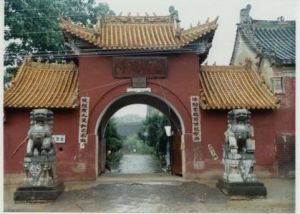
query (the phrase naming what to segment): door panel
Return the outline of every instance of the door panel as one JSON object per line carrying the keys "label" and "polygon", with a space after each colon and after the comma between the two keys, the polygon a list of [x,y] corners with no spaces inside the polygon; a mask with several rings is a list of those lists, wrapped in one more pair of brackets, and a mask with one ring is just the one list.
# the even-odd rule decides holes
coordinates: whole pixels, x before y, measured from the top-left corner
{"label": "door panel", "polygon": [[277,146],[277,152],[278,168],[278,172],[279,176],[285,176],[294,175],[295,171],[295,135],[292,133],[282,133],[278,135],[277,136],[276,142]]}
{"label": "door panel", "polygon": [[181,144],[181,135],[175,133],[172,137],[171,140],[171,149],[170,154],[171,152],[171,166],[172,174],[181,175],[182,175],[182,161]]}
{"label": "door panel", "polygon": [[98,147],[98,175],[101,175],[104,171],[105,173],[105,169],[106,155],[106,143],[105,138],[104,138],[100,140]]}

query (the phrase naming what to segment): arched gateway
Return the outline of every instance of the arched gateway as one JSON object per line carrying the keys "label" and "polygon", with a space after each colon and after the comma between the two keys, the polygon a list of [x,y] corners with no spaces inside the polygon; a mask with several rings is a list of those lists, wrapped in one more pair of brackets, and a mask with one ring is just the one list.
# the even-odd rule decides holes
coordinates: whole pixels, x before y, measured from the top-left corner
{"label": "arched gateway", "polygon": [[[103,145],[103,133],[108,120],[112,114],[122,107],[134,103],[143,103],[156,107],[172,121],[173,137],[173,172],[188,177],[197,176],[206,170],[223,167],[221,161],[224,132],[227,126],[226,119],[227,110],[235,108],[262,109],[273,109],[277,107],[277,100],[262,82],[261,78],[248,66],[200,66],[207,57],[217,25],[217,19],[183,30],[179,25],[178,14],[173,12],[168,16],[105,16],[100,19],[94,28],[86,27],[65,19],[60,20],[60,27],[64,35],[66,45],[73,53],[69,63],[51,63],[29,58],[24,61],[12,83],[5,91],[4,97],[5,111],[4,134],[4,170],[6,175],[23,172],[22,160],[25,152],[26,138],[29,125],[29,112],[34,108],[48,108],[54,111],[54,125],[53,130],[58,162],[57,166],[59,176],[66,180],[94,180],[103,169],[104,150],[98,145]],[[258,142],[257,163],[271,166],[275,160],[275,152],[264,153],[263,148],[270,148],[269,142],[273,142],[275,131],[274,127],[264,128],[267,121],[271,123],[280,114],[269,111],[258,111],[253,114],[253,125],[259,129],[255,136]]]}
{"label": "arched gateway", "polygon": [[104,135],[107,124],[112,115],[121,108],[131,104],[145,104],[154,107],[162,112],[169,120],[171,124],[172,135],[170,140],[171,150],[171,170],[173,174],[182,175],[183,169],[185,167],[183,158],[185,153],[181,149],[184,139],[184,133],[185,135],[183,120],[179,113],[176,109],[165,97],[161,97],[155,94],[147,92],[148,93],[142,92],[137,93],[131,92],[117,97],[108,104],[105,109],[101,111],[99,118],[97,122],[95,130],[96,138],[96,156],[98,160],[97,163],[98,174],[101,174],[105,169],[106,154],[105,143],[105,137]]}

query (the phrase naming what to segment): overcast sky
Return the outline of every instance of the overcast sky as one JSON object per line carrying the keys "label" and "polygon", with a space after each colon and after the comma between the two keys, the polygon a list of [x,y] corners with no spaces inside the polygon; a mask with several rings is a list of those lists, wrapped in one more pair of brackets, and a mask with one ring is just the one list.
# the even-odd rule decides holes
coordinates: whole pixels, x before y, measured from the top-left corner
{"label": "overcast sky", "polygon": [[[200,23],[204,23],[208,17],[212,20],[219,16],[218,25],[208,57],[207,61],[209,65],[215,62],[218,65],[228,65],[232,54],[236,30],[236,25],[239,21],[239,17],[240,9],[245,8],[247,4],[251,4],[250,16],[254,19],[271,20],[275,20],[282,15],[287,20],[296,20],[296,10],[297,0],[112,0],[100,1],[98,2],[105,2],[109,4],[111,10],[113,10],[118,15],[121,11],[123,15],[127,15],[130,11],[132,15],[138,14],[143,15],[147,12],[151,15],[154,11],[157,15],[169,15],[168,9],[170,5],[173,5],[178,11],[181,22],[181,27],[185,28],[189,28],[191,23],[194,27],[200,20]],[[135,112],[144,116],[146,111],[144,105],[136,105],[123,108],[118,114],[122,115],[128,112]]]}
{"label": "overcast sky", "polygon": [[240,9],[245,8],[247,4],[251,4],[250,14],[253,19],[276,20],[279,16],[283,16],[287,20],[296,20],[296,4],[297,0],[109,0],[103,1],[97,0],[100,2],[104,2],[108,3],[111,9],[116,12],[117,16],[121,11],[123,15],[127,15],[130,11],[132,15],[138,14],[143,15],[147,12],[151,15],[154,11],[157,15],[169,15],[168,9],[171,4],[178,10],[181,26],[185,28],[189,28],[191,23],[194,27],[200,20],[200,23],[204,23],[208,17],[212,20],[219,16],[218,22],[219,26],[216,32],[208,58],[209,65],[213,63],[229,65],[234,43],[236,29],[236,25],[239,21],[239,17]]}

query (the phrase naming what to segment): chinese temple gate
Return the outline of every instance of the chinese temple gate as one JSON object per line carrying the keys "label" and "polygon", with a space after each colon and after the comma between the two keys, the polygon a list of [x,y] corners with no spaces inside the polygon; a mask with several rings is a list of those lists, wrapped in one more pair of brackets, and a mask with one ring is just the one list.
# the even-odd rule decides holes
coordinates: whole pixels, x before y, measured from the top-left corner
{"label": "chinese temple gate", "polygon": [[[186,177],[201,176],[204,172],[221,168],[222,147],[227,123],[226,113],[232,108],[246,108],[252,110],[254,131],[259,152],[257,154],[257,165],[272,172],[276,156],[273,140],[277,127],[272,127],[280,103],[249,63],[237,66],[201,66],[209,52],[217,25],[217,19],[186,29],[181,29],[177,15],[172,14],[168,16],[108,16],[99,18],[94,28],[86,27],[65,19],[60,19],[60,27],[64,35],[66,46],[73,51],[74,61],[66,63],[50,63],[28,58],[23,62],[9,88],[5,90],[4,101],[5,105],[4,142],[5,165],[4,170],[6,175],[23,173],[22,159],[26,148],[22,143],[26,138],[29,125],[29,111],[34,108],[48,108],[54,111],[54,124],[53,133],[61,143],[56,143],[59,175],[66,180],[87,180],[94,179],[105,170],[105,144],[104,131],[110,117],[122,107],[132,104],[145,104],[155,107],[169,118],[174,134],[171,139],[172,151],[172,172]],[[270,151],[267,156],[263,151]]]}

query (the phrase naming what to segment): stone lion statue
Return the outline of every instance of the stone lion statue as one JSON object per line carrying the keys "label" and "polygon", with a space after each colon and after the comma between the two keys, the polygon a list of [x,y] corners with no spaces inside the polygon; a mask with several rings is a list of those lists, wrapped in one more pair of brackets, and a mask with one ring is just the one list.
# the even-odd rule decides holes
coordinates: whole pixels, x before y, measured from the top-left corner
{"label": "stone lion statue", "polygon": [[53,112],[47,109],[35,109],[31,111],[30,115],[31,121],[31,125],[28,134],[28,138],[27,151],[26,156],[29,157],[33,156],[35,153],[36,150],[38,154],[38,155],[45,154],[55,154],[54,143],[53,145],[52,138],[53,114]]}
{"label": "stone lion statue", "polygon": [[228,112],[228,128],[225,133],[225,138],[223,160],[225,167],[224,179],[230,182],[242,182],[255,181],[255,176],[253,170],[255,163],[255,158],[254,154],[255,148],[255,142],[253,138],[253,130],[250,124],[250,119],[251,113],[246,109],[236,109]]}

